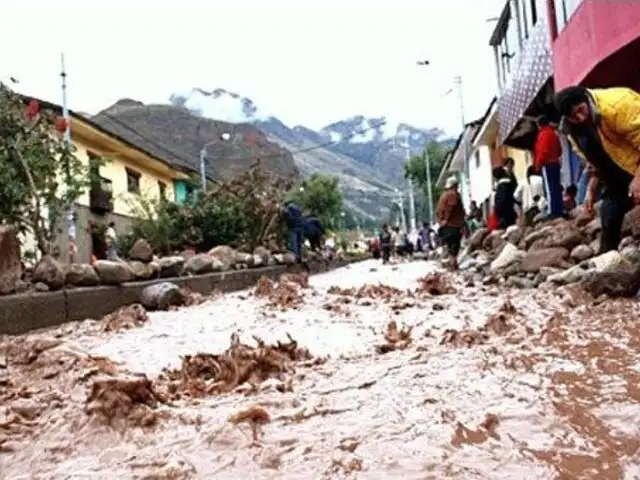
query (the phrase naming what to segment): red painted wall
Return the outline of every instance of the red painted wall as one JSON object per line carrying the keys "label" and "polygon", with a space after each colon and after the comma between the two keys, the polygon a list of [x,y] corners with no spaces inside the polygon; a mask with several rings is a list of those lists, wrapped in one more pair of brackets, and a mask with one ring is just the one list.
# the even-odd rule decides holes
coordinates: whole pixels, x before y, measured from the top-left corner
{"label": "red painted wall", "polygon": [[[554,67],[554,78],[556,91],[568,86],[581,83],[587,80],[595,84],[587,86],[606,86],[597,84],[634,84],[637,80],[628,78],[630,72],[619,72],[624,79],[617,80],[609,69],[606,81],[596,70],[600,63],[616,52],[640,37],[640,1],[618,0],[584,0],[564,28],[558,32],[558,36],[552,43]],[[630,67],[630,71],[640,71],[640,58],[624,55],[629,59],[624,62]]]}

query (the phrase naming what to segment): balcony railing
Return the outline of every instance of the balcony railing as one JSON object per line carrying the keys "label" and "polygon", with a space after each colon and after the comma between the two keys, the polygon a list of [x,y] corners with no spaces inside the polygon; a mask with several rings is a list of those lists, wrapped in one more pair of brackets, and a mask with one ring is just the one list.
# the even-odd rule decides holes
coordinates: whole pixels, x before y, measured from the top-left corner
{"label": "balcony railing", "polygon": [[90,208],[92,212],[103,215],[109,212],[113,211],[113,189],[111,180],[102,177],[95,181],[90,190]]}

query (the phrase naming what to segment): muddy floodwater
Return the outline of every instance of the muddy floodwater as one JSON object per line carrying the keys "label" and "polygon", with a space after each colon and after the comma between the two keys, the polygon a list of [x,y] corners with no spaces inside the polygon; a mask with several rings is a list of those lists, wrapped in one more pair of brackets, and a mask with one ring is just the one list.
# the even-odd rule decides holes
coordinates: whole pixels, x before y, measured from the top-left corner
{"label": "muddy floodwater", "polygon": [[308,286],[295,278],[228,295],[215,295],[199,304],[167,312],[134,311],[123,324],[107,327],[107,320],[82,322],[28,335],[0,339],[0,479],[314,479],[319,478],[404,479],[640,479],[640,352],[639,309],[636,301],[595,301],[576,288],[550,291],[513,290],[470,282],[459,275],[439,274],[437,265],[424,261],[385,267],[369,261],[310,278]]}

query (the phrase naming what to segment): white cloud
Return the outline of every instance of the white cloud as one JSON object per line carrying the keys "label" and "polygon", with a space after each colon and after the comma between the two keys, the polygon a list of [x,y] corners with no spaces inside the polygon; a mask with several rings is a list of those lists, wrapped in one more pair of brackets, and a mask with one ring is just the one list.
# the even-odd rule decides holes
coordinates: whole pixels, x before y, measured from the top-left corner
{"label": "white cloud", "polygon": [[[60,100],[59,52],[66,51],[70,107],[80,111],[96,112],[125,96],[149,103],[166,102],[171,93],[198,87],[208,90],[222,87],[251,98],[256,105],[291,125],[300,124],[315,128],[358,114],[368,117],[384,116],[421,127],[439,126],[454,134],[460,130],[459,109],[455,96],[442,97],[458,73],[464,77],[465,114],[468,121],[483,114],[495,89],[495,69],[488,41],[493,26],[485,19],[499,14],[505,0],[294,0],[181,0],[178,5],[171,0],[111,0],[107,2],[88,2],[84,0],[3,0],[2,5],[3,27],[0,31],[0,44],[11,46],[0,50],[0,80],[12,75],[20,80],[22,91],[54,101]],[[429,58],[432,66],[416,67],[416,59]],[[230,105],[227,114],[237,114]]]}

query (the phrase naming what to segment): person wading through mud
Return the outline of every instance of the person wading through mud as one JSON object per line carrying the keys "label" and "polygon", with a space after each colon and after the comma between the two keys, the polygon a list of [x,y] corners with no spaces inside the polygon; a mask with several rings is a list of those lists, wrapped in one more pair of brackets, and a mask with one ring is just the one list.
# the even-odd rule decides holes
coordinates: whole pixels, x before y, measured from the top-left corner
{"label": "person wading through mud", "polygon": [[600,254],[617,249],[621,239],[621,232],[625,214],[633,207],[634,203],[640,203],[640,95],[631,89],[619,87],[600,89],[589,89],[579,86],[573,86],[565,89],[556,94],[555,100],[556,108],[562,116],[561,131],[566,134],[576,153],[585,160],[593,169],[594,173],[590,179],[584,204],[588,211],[593,211],[595,198],[598,188],[602,187],[602,202],[600,213],[602,228],[600,247]]}
{"label": "person wading through mud", "polygon": [[283,214],[288,231],[289,241],[289,247],[296,259],[296,263],[301,264],[306,268],[309,268],[306,264],[302,262],[302,247],[304,236],[304,219],[300,207],[292,201],[286,201]]}
{"label": "person wading through mud", "polygon": [[387,264],[389,263],[392,246],[392,234],[387,224],[384,224],[381,232],[379,236],[380,246],[382,254],[382,263]]}
{"label": "person wading through mud", "polygon": [[548,202],[550,218],[556,218],[563,215],[563,198],[561,178],[561,164],[562,148],[559,137],[554,127],[546,116],[541,116],[537,118],[538,131],[534,147],[534,164],[536,171],[543,175],[546,194]]}
{"label": "person wading through mud", "polygon": [[463,233],[465,226],[465,213],[461,197],[458,191],[458,181],[456,177],[449,177],[446,182],[444,191],[439,200],[437,207],[437,219],[440,226],[438,234],[446,248],[449,259],[449,266],[453,269],[457,269],[457,257],[460,249]]}
{"label": "person wading through mud", "polygon": [[517,215],[515,207],[516,201],[515,195],[516,189],[513,188],[513,182],[503,167],[495,167],[493,173],[495,184],[494,211],[498,221],[498,229],[505,230],[510,226],[514,225],[517,220]]}

